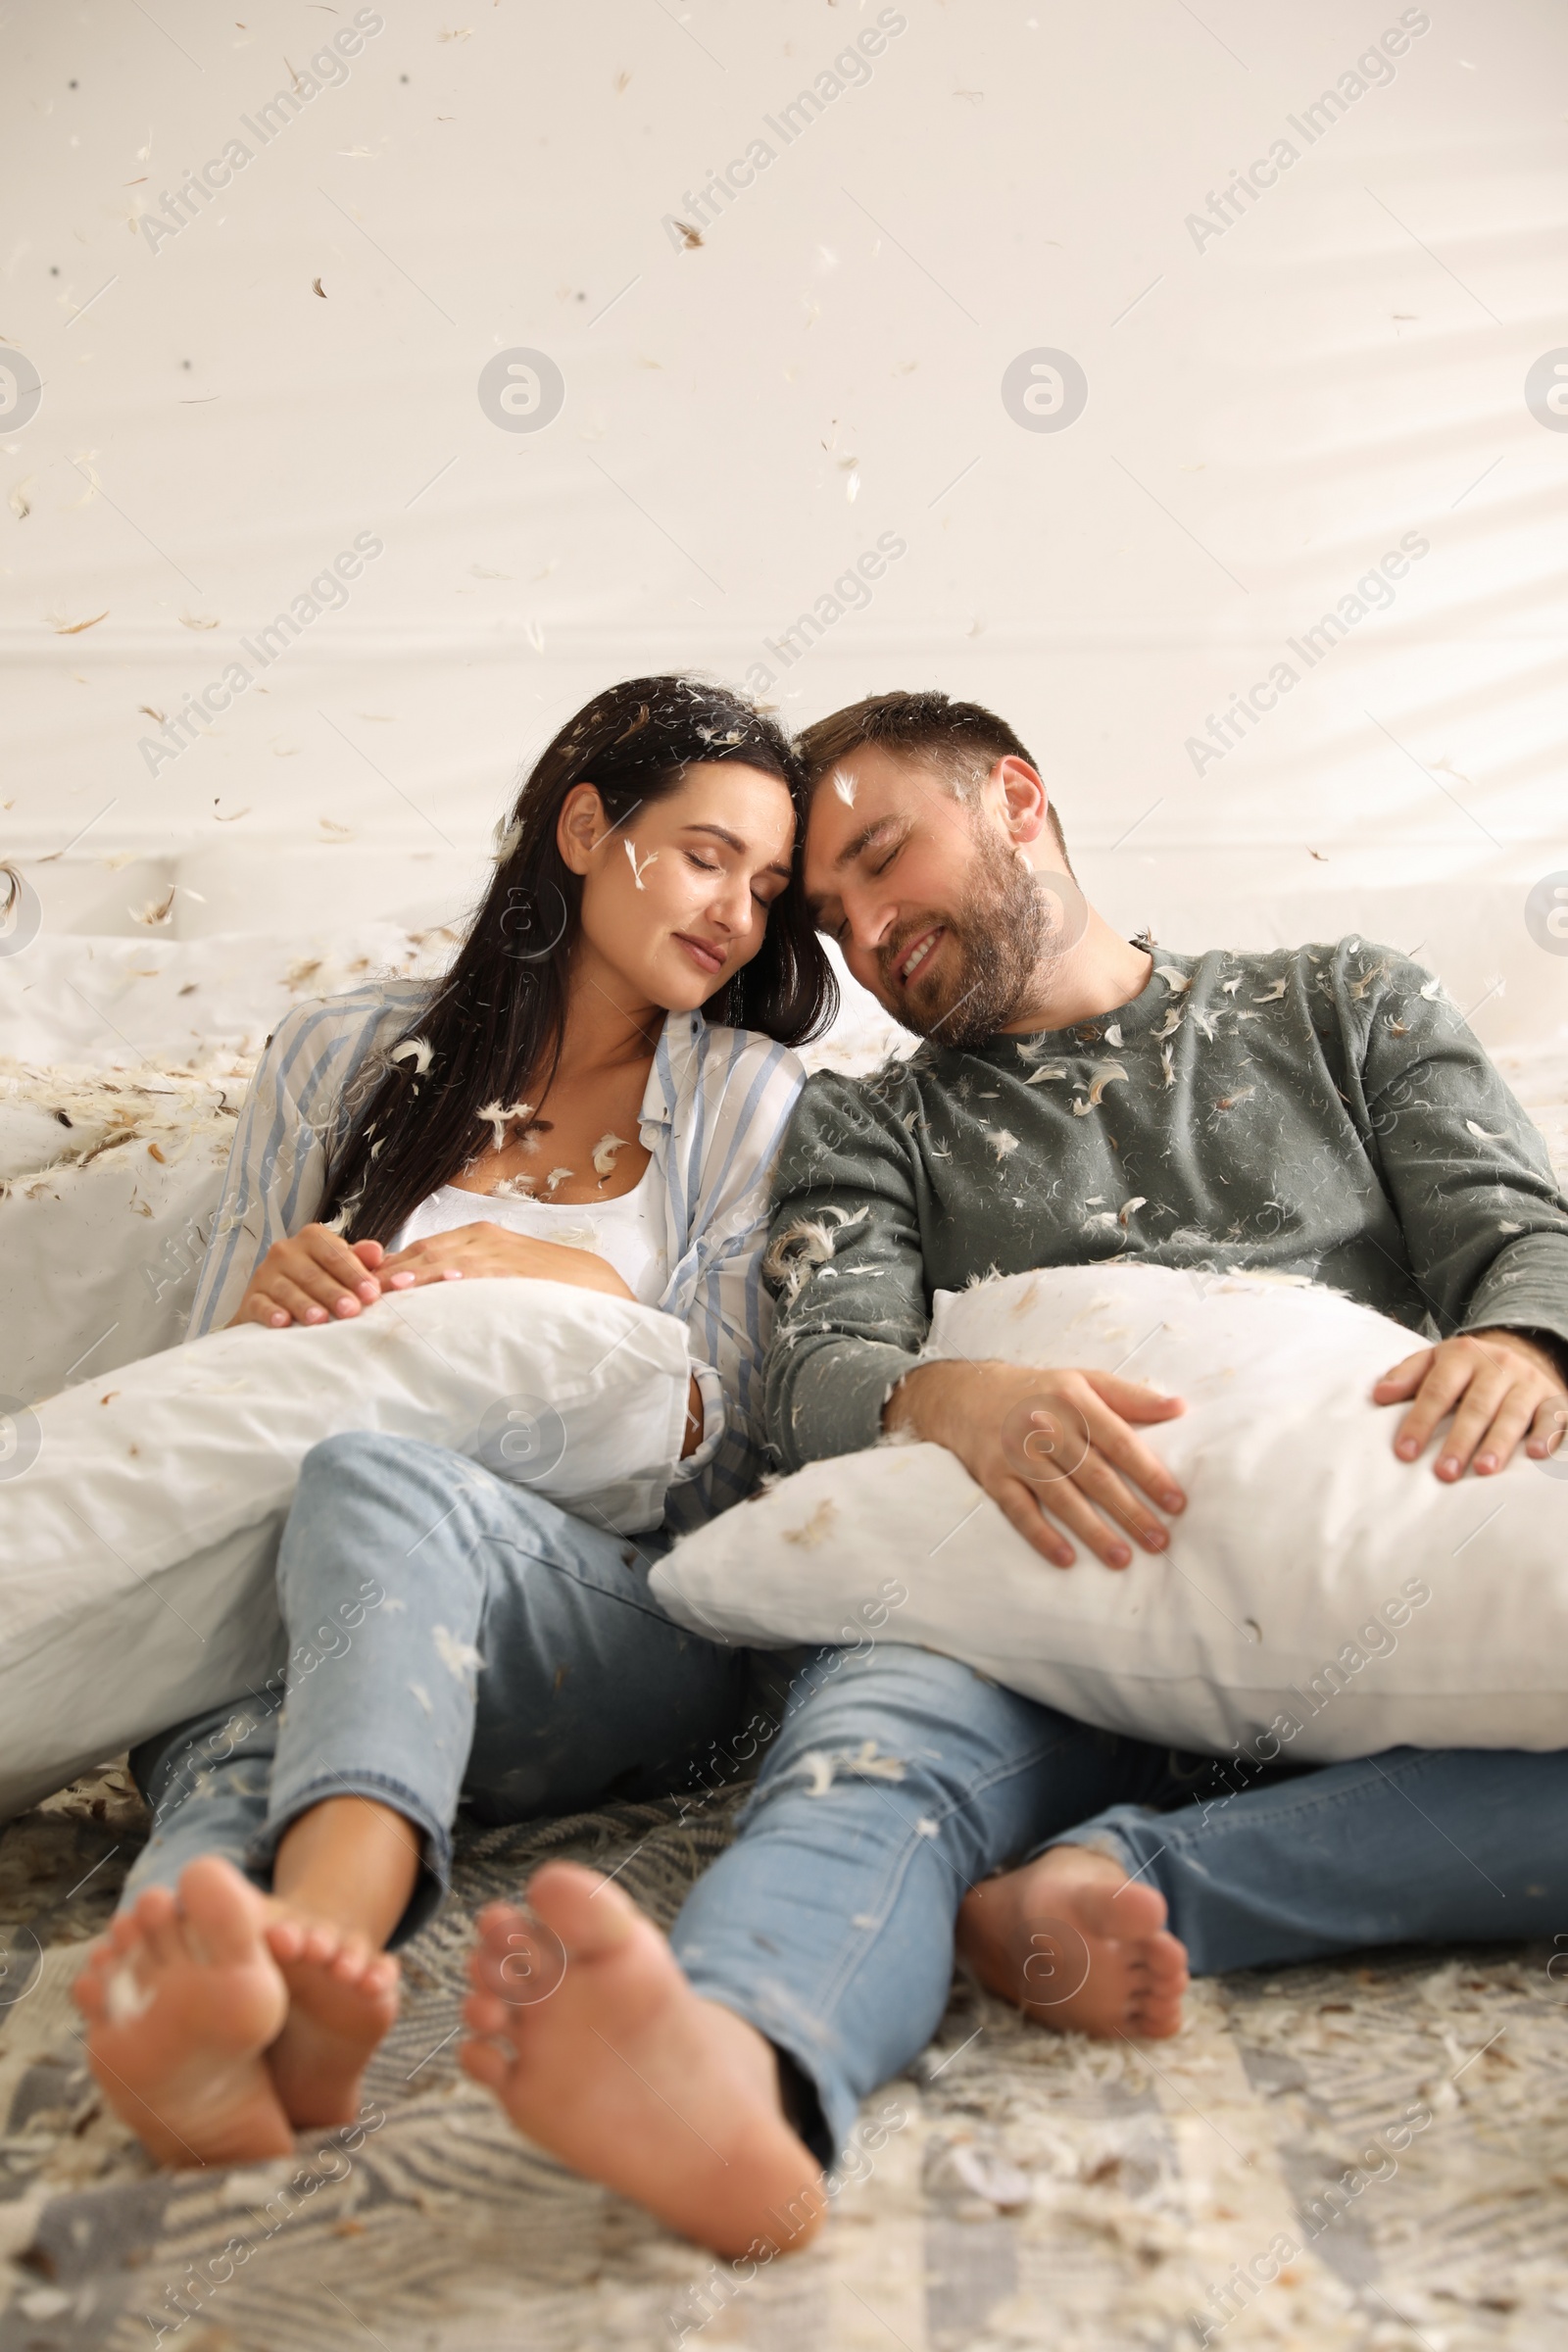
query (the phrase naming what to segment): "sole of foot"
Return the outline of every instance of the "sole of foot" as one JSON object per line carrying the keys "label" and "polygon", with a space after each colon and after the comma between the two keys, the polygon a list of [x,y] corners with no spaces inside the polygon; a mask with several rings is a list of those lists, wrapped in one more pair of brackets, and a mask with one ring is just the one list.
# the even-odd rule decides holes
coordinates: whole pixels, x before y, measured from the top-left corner
{"label": "sole of foot", "polygon": [[204,1857],[186,1867],[174,1891],[151,1887],[115,1923],[72,1989],[86,2023],[89,2065],[110,2106],[137,2135],[157,2163],[176,2167],[231,2164],[290,2153],[294,2135],[262,2056],[282,2027],[289,1995],[265,1938],[267,1899],[220,1857]]}
{"label": "sole of foot", "polygon": [[691,1987],[662,1936],[614,1885],[577,1864],[550,1863],[537,1872],[528,1888],[529,1913],[497,1904],[481,1915],[465,2018],[474,2036],[461,2050],[465,2071],[492,2091],[518,2130],[572,2169],[635,2200],[672,2230],[719,2254],[736,2258],[761,2246],[791,2252],[814,2235],[826,2204],[820,2167],[783,2118],[775,2053],[756,2028]]}
{"label": "sole of foot", "polygon": [[266,1942],[282,1978],[289,2001],[286,2023],[267,2053],[267,2066],[279,2100],[292,2125],[302,2128],[335,2127],[355,2122],[361,2111],[361,2079],[366,2065],[397,2018],[400,1993],[399,1962],[371,1946],[364,1936],[285,1911],[273,1903],[265,1932]]}
{"label": "sole of foot", "polygon": [[1181,2030],[1183,1997],[1189,1979],[1185,1946],[1165,1928],[1166,1902],[1156,1890],[1132,1880],[1112,1858],[1082,1846],[1062,1846],[971,1890],[959,1910],[957,1948],[984,1984],[1044,2025],[1102,2037],[1166,2038]]}

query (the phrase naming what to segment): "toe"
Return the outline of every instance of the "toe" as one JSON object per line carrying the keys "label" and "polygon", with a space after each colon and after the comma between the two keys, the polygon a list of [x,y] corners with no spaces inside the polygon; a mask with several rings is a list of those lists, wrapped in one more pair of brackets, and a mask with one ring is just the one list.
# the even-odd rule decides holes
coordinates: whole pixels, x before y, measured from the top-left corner
{"label": "toe", "polygon": [[203,1959],[219,1967],[239,1965],[255,1957],[263,1947],[263,1897],[232,1865],[219,1856],[204,1856],[187,1866],[179,1881],[179,1900],[187,1926],[199,1943]]}
{"label": "toe", "polygon": [[473,2080],[494,2091],[502,2090],[512,2072],[512,2063],[490,2040],[466,2040],[459,2046],[459,2063],[463,2070]]}

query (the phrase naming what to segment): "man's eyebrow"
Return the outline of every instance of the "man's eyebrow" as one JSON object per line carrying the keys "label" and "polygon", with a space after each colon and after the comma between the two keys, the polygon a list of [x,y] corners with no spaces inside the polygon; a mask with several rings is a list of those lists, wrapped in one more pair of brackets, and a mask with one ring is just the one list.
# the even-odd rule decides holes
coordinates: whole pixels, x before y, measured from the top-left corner
{"label": "man's eyebrow", "polygon": [[881,835],[898,824],[900,818],[890,813],[870,821],[852,837],[835,858],[833,870],[840,871],[853,862]]}
{"label": "man's eyebrow", "polygon": [[[722,841],[740,855],[746,855],[749,847],[743,839],[724,827],[710,822],[701,822],[688,825],[685,829],[712,836]],[[791,867],[786,863],[771,861],[761,870],[782,875],[787,881],[791,875]]]}

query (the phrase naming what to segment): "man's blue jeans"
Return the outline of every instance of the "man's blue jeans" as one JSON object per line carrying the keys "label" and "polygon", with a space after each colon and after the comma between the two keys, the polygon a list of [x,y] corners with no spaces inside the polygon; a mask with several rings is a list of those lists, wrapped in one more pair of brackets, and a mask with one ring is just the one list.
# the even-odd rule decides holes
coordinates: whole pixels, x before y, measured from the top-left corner
{"label": "man's blue jeans", "polygon": [[800,1677],[734,1844],[693,1888],[672,1930],[672,1946],[697,1989],[747,2018],[799,2067],[816,2092],[826,2131],[804,2125],[819,2156],[843,2146],[860,2099],[906,2065],[936,2031],[950,1991],[955,1913],[966,1890],[990,1872],[1056,1843],[1083,1842],[1109,1852],[1163,1892],[1196,1973],[1305,1960],[1383,1942],[1568,1936],[1568,1753],[1395,1749],[1373,1759],[1294,1773],[1232,1795],[1208,1760],[1090,1729],[926,1651],[882,1643],[860,1653],[831,1652]]}
{"label": "man's blue jeans", "polygon": [[1568,1935],[1568,1755],[1399,1750],[1226,1795],[1211,1761],[1092,1730],[929,1652],[880,1642],[820,1653],[797,1673],[782,1713],[758,1707],[752,1658],[678,1630],[650,1599],[643,1567],[666,1540],[603,1533],[448,1449],[368,1434],[328,1439],[307,1455],[279,1555],[279,1595],[291,1649],[286,1694],[271,1686],[136,1751],[136,1774],[154,1806],[154,1836],[127,1880],[126,1900],[202,1853],[223,1853],[267,1886],[277,1840],[291,1821],[328,1795],[359,1794],[394,1806],[422,1831],[427,1868],[394,1941],[427,1918],[445,1887],[460,1797],[485,1822],[516,1821],[692,1787],[701,1756],[766,1749],[738,1841],[694,1888],[673,1929],[673,1948],[698,1989],[753,2022],[801,2070],[821,2111],[801,2122],[824,2162],[843,2144],[860,2098],[914,2058],[939,2024],[952,1980],[954,1916],[969,1886],[1052,1842],[1090,1842],[1115,1853],[1162,1890],[1197,1972],[1303,1959],[1392,1940]]}

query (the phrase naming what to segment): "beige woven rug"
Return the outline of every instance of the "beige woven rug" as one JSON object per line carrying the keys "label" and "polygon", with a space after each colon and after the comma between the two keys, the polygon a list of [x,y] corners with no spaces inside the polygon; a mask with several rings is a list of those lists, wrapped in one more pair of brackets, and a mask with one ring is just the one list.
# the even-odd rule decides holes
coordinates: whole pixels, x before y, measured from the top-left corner
{"label": "beige woven rug", "polygon": [[818,2246],[749,2279],[667,2236],[636,2210],[564,2173],[522,2142],[455,2066],[457,2009],[470,1913],[553,1852],[623,1867],[619,1882],[665,1923],[690,1879],[724,1843],[730,1800],[682,1830],[657,1805],[468,1838],[452,1906],[408,1951],[406,2012],[368,2080],[376,2124],[352,2148],[326,2134],[301,2141],[297,2162],[224,2174],[155,2174],[101,2103],[83,2066],[67,1986],[143,1832],[141,1807],[121,1774],[104,1773],[11,1826],[1,1840],[0,2255],[6,2263],[0,2352],[126,2352],[160,2343],[207,2352],[600,2352],[601,2347],[740,2346],[762,2352],[983,2352],[1027,2346],[1061,2352],[1249,2344],[1395,2352],[1561,2352],[1568,2343],[1568,1980],[1547,1949],[1370,1955],[1356,1962],[1199,1984],[1182,2036],[1148,2048],[1053,2036],[958,1982],[937,2045],[872,2104],[893,2125],[855,2164]]}

